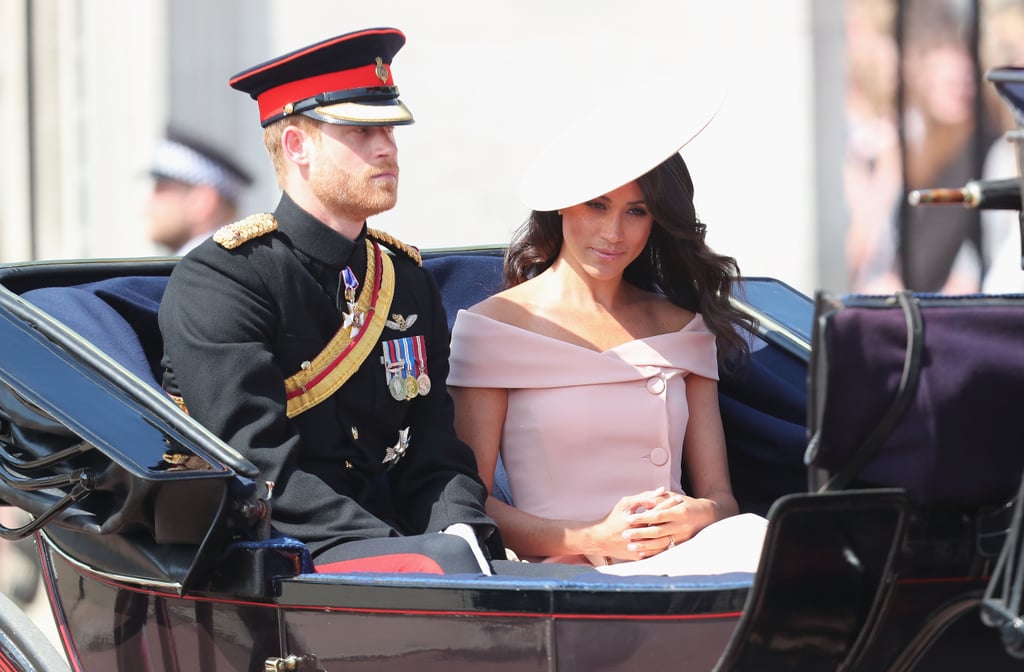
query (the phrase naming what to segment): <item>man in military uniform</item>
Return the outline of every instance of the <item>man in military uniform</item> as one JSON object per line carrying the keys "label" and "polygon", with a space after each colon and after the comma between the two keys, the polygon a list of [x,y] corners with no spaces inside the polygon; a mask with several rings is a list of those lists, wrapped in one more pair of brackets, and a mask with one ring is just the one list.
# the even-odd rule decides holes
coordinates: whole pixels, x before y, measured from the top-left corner
{"label": "man in military uniform", "polygon": [[399,173],[393,126],[413,123],[412,115],[398,97],[390,62],[406,39],[398,29],[380,28],[337,36],[238,73],[229,83],[257,100],[267,146],[284,193],[274,213],[257,214],[227,226],[182,259],[173,272],[158,315],[164,340],[164,386],[193,417],[257,465],[265,481],[275,529],[306,542],[319,568],[351,570],[360,568],[425,571],[489,571],[480,547],[503,557],[500,538],[482,506],[486,496],[471,450],[457,439],[453,429],[453,406],[444,383],[448,373],[448,325],[437,286],[421,265],[418,251],[366,226],[366,219],[395,206]]}

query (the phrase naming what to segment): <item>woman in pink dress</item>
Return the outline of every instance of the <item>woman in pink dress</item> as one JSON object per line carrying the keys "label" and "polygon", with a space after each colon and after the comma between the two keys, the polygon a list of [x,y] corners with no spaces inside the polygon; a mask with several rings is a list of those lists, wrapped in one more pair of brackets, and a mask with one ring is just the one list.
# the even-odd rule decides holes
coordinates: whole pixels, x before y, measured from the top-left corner
{"label": "woman in pink dress", "polygon": [[474,449],[482,478],[492,492],[499,455],[507,472],[514,506],[490,496],[486,509],[499,525],[506,545],[524,559],[605,565],[651,558],[688,540],[706,527],[739,512],[731,487],[717,395],[718,363],[738,362],[745,356],[748,344],[737,327],[752,327],[751,320],[732,306],[729,299],[739,270],[734,259],[714,253],[704,242],[705,227],[696,217],[691,176],[678,150],[708,122],[706,117],[689,128],[604,124],[599,115],[575,126],[541,155],[524,178],[520,196],[534,210],[512,243],[505,259],[506,290],[456,315],[448,384],[456,403],[456,432]]}

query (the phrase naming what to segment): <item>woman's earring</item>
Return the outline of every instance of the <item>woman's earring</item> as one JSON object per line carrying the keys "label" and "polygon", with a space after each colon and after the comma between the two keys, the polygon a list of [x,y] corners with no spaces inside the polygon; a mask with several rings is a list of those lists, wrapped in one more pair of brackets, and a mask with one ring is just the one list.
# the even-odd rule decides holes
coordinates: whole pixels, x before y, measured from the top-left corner
{"label": "woman's earring", "polygon": [[560,210],[558,210],[556,211],[559,216],[563,215],[562,214],[562,211]]}

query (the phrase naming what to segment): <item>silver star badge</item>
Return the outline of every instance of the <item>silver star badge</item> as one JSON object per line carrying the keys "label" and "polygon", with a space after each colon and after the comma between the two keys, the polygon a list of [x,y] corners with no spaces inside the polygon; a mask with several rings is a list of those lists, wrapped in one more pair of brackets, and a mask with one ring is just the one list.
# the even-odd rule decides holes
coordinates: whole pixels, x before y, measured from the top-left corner
{"label": "silver star badge", "polygon": [[410,434],[410,428],[409,427],[399,430],[398,440],[394,446],[387,447],[385,456],[381,463],[386,464],[388,469],[392,468],[406,453],[411,439]]}

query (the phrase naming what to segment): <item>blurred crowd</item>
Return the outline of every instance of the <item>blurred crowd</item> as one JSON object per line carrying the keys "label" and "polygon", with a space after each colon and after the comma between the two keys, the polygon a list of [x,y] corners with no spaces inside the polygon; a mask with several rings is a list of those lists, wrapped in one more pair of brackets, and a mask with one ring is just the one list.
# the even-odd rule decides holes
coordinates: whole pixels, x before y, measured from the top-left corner
{"label": "blurred crowd", "polygon": [[847,145],[844,175],[848,221],[846,248],[851,291],[865,293],[888,293],[901,289],[952,294],[1024,291],[1017,212],[977,211],[956,205],[908,207],[905,196],[913,189],[963,186],[968,180],[1013,177],[1019,173],[1014,148],[1004,137],[1014,121],[983,74],[992,67],[1024,64],[1024,0],[846,0],[847,74]]}

